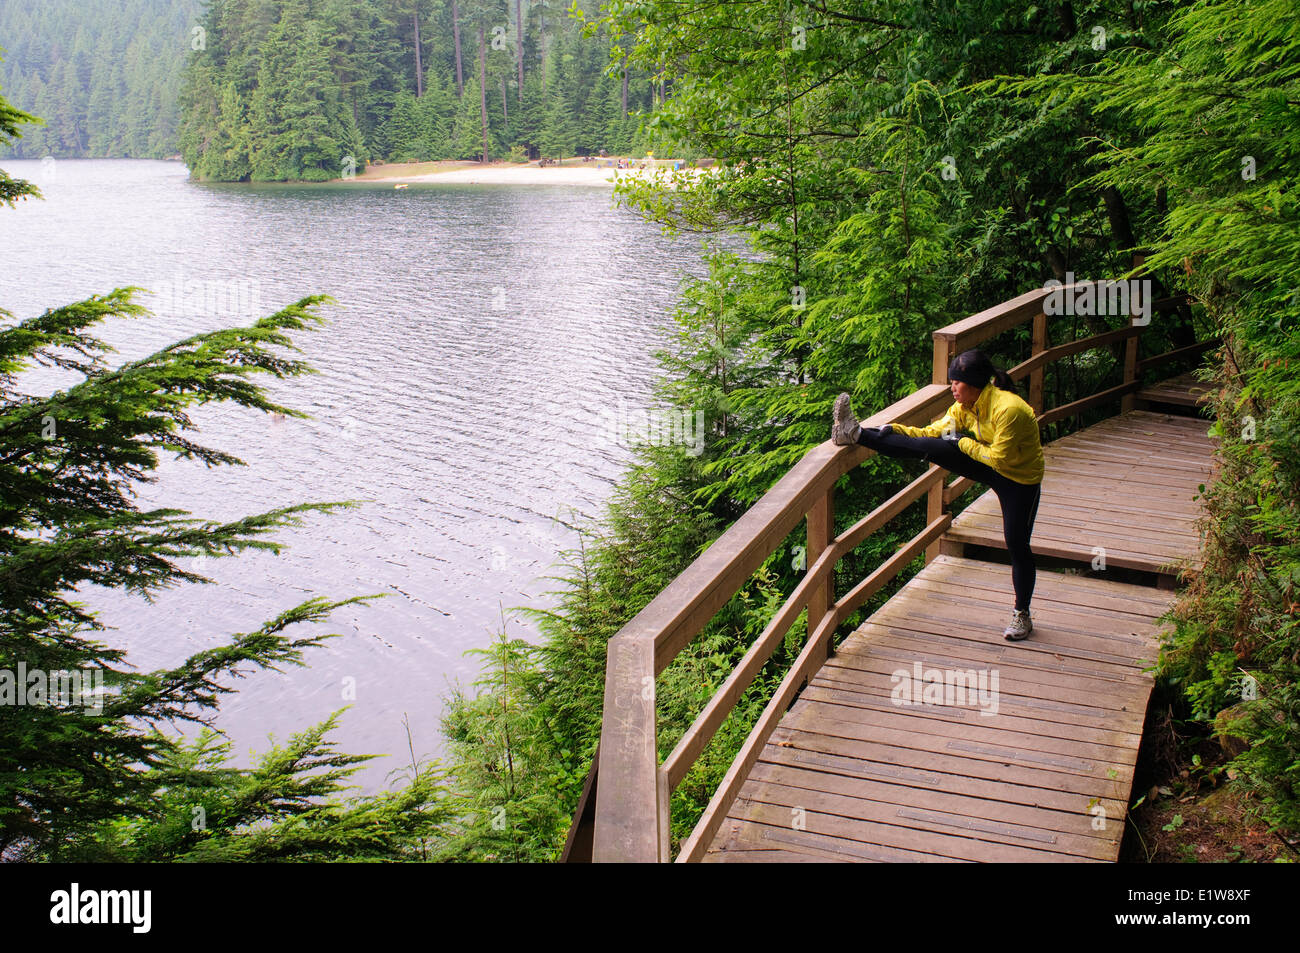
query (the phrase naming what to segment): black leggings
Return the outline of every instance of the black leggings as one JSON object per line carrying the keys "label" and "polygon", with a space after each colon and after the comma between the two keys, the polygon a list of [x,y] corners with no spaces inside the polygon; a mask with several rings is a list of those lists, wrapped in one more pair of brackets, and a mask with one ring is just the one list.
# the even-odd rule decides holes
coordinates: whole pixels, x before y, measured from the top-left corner
{"label": "black leggings", "polygon": [[1013,584],[1016,598],[1015,609],[1028,611],[1036,580],[1036,569],[1030,541],[1040,496],[1041,484],[1023,484],[1004,476],[961,451],[956,442],[937,437],[911,437],[891,431],[878,438],[865,427],[859,438],[859,443],[887,456],[925,460],[956,474],[987,484],[998,497],[1003,516],[1004,539],[1011,559]]}

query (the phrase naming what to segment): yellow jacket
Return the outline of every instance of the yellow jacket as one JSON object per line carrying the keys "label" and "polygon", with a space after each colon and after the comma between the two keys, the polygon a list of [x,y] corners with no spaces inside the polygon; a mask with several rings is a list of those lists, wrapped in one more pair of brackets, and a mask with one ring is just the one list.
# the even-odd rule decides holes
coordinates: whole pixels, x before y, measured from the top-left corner
{"label": "yellow jacket", "polygon": [[970,432],[975,437],[963,436],[958,441],[959,449],[974,459],[991,467],[1004,476],[1023,484],[1041,483],[1044,472],[1044,459],[1037,420],[1031,407],[1016,394],[990,384],[984,387],[971,409],[967,410],[959,403],[954,403],[944,417],[923,428],[893,423],[889,425],[895,432],[914,437],[940,437],[945,432]]}

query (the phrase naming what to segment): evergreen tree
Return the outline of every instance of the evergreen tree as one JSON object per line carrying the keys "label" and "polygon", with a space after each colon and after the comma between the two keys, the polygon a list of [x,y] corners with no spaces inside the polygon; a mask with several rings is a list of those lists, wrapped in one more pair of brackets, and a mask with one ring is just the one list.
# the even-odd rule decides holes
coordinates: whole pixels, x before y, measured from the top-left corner
{"label": "evergreen tree", "polygon": [[281,18],[268,36],[258,76],[258,84],[251,103],[251,177],[254,181],[296,179],[320,181],[339,176],[347,150],[346,127],[336,85],[331,82],[326,42],[321,23],[308,20],[306,0],[291,0],[281,9]]}
{"label": "evergreen tree", "polygon": [[387,125],[386,137],[388,144],[388,154],[394,161],[403,162],[419,161],[428,157],[416,99],[408,93],[402,92],[397,95],[396,104]]}
{"label": "evergreen tree", "polygon": [[450,144],[452,124],[456,114],[457,103],[449,82],[431,70],[426,83],[425,95],[419,100],[418,109],[421,136],[425,144],[423,150],[427,158],[434,160],[451,158]]}

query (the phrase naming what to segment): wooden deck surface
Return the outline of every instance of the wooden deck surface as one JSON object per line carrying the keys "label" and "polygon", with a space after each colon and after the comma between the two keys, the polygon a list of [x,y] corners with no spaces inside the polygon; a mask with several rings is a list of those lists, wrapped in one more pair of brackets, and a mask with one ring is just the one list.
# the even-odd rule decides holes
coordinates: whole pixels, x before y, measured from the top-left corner
{"label": "wooden deck surface", "polygon": [[[1160,618],[1174,598],[1170,590],[1109,580],[1089,570],[1101,546],[1107,565],[1165,573],[1198,560],[1198,485],[1212,480],[1214,445],[1205,420],[1138,409],[1046,445],[1046,476],[1031,545],[1036,553],[1077,561],[1075,572],[1039,571],[1033,605],[1034,633],[1024,642],[1008,643],[1001,635],[1013,605],[1010,566],[963,557],[965,543],[1004,549],[1000,507],[989,491],[958,516],[944,539],[945,550],[845,641],[813,678],[777,726],[704,858],[710,862],[860,862],[1115,861],[1118,855],[1152,680],[1147,671],[1159,652]],[[1161,399],[1188,393],[1195,380],[1176,378],[1161,393]],[[920,689],[919,700],[902,695],[903,687]],[[983,677],[983,694],[966,689]]]}
{"label": "wooden deck surface", "polygon": [[[1009,643],[1001,637],[1013,600],[1008,566],[941,555],[844,642],[817,674],[777,727],[705,858],[709,861],[1114,861],[1118,853],[1151,681],[1143,671],[1155,658],[1160,633],[1155,619],[1165,611],[1173,594],[1155,588],[1041,571],[1034,601],[1034,634],[1025,642]],[[922,685],[956,671],[985,674],[985,693],[904,704],[898,686],[911,685],[919,671]]]}
{"label": "wooden deck surface", "polygon": [[[1195,565],[1201,544],[1194,524],[1199,515],[1198,486],[1212,480],[1214,442],[1207,434],[1209,422],[1198,418],[1135,410],[1045,445],[1046,464],[1042,495],[1032,536],[1034,553],[1091,564],[1104,551],[1105,565],[1172,575],[1181,564]],[[995,495],[990,490],[959,514],[945,538],[945,552],[960,553],[952,544],[975,544],[1004,549],[1001,509]]]}
{"label": "wooden deck surface", "polygon": [[1197,378],[1194,372],[1188,373],[1147,386],[1138,391],[1136,396],[1139,400],[1190,408],[1194,408],[1203,402],[1205,394],[1210,390],[1210,386]]}

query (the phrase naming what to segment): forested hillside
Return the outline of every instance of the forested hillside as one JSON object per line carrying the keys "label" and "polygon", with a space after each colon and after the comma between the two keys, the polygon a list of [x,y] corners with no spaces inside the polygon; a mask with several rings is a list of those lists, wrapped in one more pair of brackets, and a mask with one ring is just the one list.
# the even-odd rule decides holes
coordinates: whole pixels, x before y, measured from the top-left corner
{"label": "forested hillside", "polygon": [[183,104],[182,153],[196,177],[217,180],[325,180],[363,169],[366,160],[500,159],[628,151],[635,146],[638,110],[649,111],[664,92],[643,69],[608,73],[609,39],[583,35],[557,2],[525,0],[214,0],[202,21],[206,43],[189,61]]}
{"label": "forested hillside", "polygon": [[0,150],[0,154],[21,158],[58,157],[162,157],[177,152],[177,95],[201,0],[118,0],[112,3],[89,3],[84,0],[6,0],[0,7],[0,87],[11,104],[43,119],[46,124],[24,126],[22,138]]}

